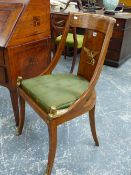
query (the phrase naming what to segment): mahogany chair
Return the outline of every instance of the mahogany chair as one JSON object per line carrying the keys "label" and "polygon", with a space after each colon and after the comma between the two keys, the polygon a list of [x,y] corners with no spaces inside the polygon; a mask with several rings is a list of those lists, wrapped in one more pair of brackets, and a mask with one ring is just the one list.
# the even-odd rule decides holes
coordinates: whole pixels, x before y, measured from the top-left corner
{"label": "mahogany chair", "polygon": [[[20,99],[20,115],[19,117],[20,121],[18,130],[21,135],[23,127],[25,116],[25,101],[27,101],[32,107],[46,123],[48,127],[49,137],[49,149],[47,169],[46,170],[45,175],[50,175],[51,173],[55,156],[57,144],[57,127],[61,124],[81,115],[89,111],[89,117],[91,130],[94,141],[96,146],[100,145],[99,144],[96,133],[95,124],[95,109],[96,97],[95,86],[99,77],[103,64],[106,54],[109,42],[112,34],[113,26],[116,20],[110,17],[93,14],[70,14],[67,21],[62,38],[57,51],[54,58],[48,68],[41,75],[34,78],[24,80],[20,77],[18,77],[18,91]],[[59,60],[65,45],[67,35],[70,27],[79,27],[87,29],[84,35],[84,39],[80,57],[80,61],[77,75],[70,74],[52,74],[52,72]]]}
{"label": "mahogany chair", "polygon": [[[52,13],[51,18],[51,29],[52,37],[53,51],[54,55],[55,55],[57,48],[61,40],[62,35],[65,25],[67,19],[67,15],[56,13]],[[66,60],[67,50],[68,47],[70,49],[73,50],[73,56],[72,63],[70,71],[71,74],[73,72],[76,61],[77,53],[78,50],[82,48],[83,39],[83,35],[77,34],[76,33],[76,29],[77,28],[73,27],[69,29],[69,32],[66,39],[64,51],[64,56]]]}

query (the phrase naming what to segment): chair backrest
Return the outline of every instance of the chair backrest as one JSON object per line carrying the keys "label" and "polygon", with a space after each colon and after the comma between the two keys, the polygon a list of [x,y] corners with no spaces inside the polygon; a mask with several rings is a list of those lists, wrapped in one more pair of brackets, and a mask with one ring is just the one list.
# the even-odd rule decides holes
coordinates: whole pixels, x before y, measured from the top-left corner
{"label": "chair backrest", "polygon": [[78,70],[78,75],[80,75],[90,81],[93,77],[94,74],[97,74],[97,79],[99,76],[100,72],[103,65],[106,54],[110,39],[112,35],[113,28],[115,21],[115,19],[113,18],[101,15],[93,14],[75,14],[71,16],[70,22],[70,26],[73,27],[83,28],[86,29],[84,36],[83,44],[81,53],[80,58],[80,62]]}
{"label": "chair backrest", "polygon": [[61,14],[61,15],[56,13],[54,14],[52,14],[51,17],[51,27],[52,35],[53,39],[56,39],[57,36],[62,35],[66,22],[67,18],[67,16]]}

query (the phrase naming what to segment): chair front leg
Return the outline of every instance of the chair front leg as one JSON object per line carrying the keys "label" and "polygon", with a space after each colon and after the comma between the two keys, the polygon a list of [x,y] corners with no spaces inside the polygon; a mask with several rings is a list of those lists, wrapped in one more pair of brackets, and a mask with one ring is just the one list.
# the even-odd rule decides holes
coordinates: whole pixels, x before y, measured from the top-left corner
{"label": "chair front leg", "polygon": [[96,132],[95,121],[95,105],[89,112],[89,118],[91,130],[93,138],[95,142],[95,145],[98,146],[99,146],[99,144]]}
{"label": "chair front leg", "polygon": [[19,120],[18,134],[19,135],[23,134],[22,133],[23,128],[25,119],[25,101],[20,95],[19,99],[20,107]]}
{"label": "chair front leg", "polygon": [[50,121],[49,126],[48,124],[49,139],[49,149],[48,158],[48,162],[46,171],[44,175],[51,175],[51,172],[52,170],[55,157],[57,144],[57,126],[55,122],[52,121],[54,120]]}

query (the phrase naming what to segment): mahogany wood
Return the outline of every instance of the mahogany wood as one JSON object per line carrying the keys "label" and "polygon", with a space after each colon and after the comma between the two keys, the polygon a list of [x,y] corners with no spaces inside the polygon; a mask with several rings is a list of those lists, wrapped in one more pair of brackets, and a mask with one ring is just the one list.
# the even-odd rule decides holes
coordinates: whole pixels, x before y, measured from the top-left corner
{"label": "mahogany wood", "polygon": [[39,74],[47,67],[50,62],[50,5],[48,0],[4,0],[0,0],[0,85],[7,87],[9,89],[13,108],[16,124],[18,127],[18,122],[19,117],[17,88],[16,84],[16,80],[18,76],[22,76],[24,78],[29,78],[35,76]]}
{"label": "mahogany wood", "polygon": [[[131,58],[131,22],[131,13],[124,13],[118,14],[120,13],[113,15],[110,16],[116,19],[116,23],[114,26],[112,37],[110,41],[109,47],[108,50],[105,61],[105,64],[108,65],[115,67],[117,67],[124,63],[124,62],[130,58]],[[56,14],[59,14],[59,16],[64,15],[65,15],[65,19],[67,19],[68,13],[62,12],[57,12],[53,11],[51,12],[52,16]],[[104,14],[102,10],[98,10],[97,9],[96,14]],[[78,32],[81,34],[83,34],[83,30],[80,28]]]}
{"label": "mahogany wood", "polygon": [[[55,14],[51,15],[51,33],[53,53],[55,54],[55,53],[57,49],[57,45],[60,43],[56,43],[56,40],[58,36],[62,35],[65,25],[67,17],[68,16],[63,15],[65,14],[58,15],[60,14]],[[68,46],[68,42],[66,45],[64,51],[64,56],[66,60],[66,58],[67,48],[71,48],[73,51],[73,56],[72,63],[70,71],[71,74],[73,72],[76,60],[77,54],[77,52],[78,48],[77,50],[78,43],[77,39],[76,30],[75,28],[71,28],[69,32],[72,33],[73,33],[73,46]]]}
{"label": "mahogany wood", "polygon": [[131,58],[131,24],[131,13],[123,14],[117,14],[117,13],[113,16],[116,20],[116,25],[115,23],[113,33],[110,43],[106,57],[105,64],[116,67],[120,66],[123,63],[128,59]]}
{"label": "mahogany wood", "polygon": [[[112,34],[113,28],[114,22],[115,24],[115,19],[107,17],[101,15],[85,14],[70,14],[66,23],[62,38],[55,55],[50,65],[43,71],[42,75],[51,74],[58,62],[64,49],[67,35],[70,28],[71,27],[79,28],[80,27],[86,30],[84,37],[83,46],[81,51],[80,62],[78,70],[78,75],[80,75],[88,80],[89,80],[89,84],[86,90],[77,101],[67,108],[66,112],[61,114],[61,115],[56,117],[52,117],[41,108],[24,90],[20,85],[18,88],[20,99],[20,116],[19,131],[21,135],[24,124],[25,112],[25,101],[27,101],[31,106],[47,124],[49,133],[49,147],[48,162],[46,171],[44,175],[51,175],[51,173],[55,156],[56,149],[57,143],[57,127],[65,122],[70,120],[83,114],[84,113],[89,112],[90,125],[95,145],[99,145],[96,133],[95,124],[95,107],[96,99],[95,86],[99,77],[104,61],[109,43]],[[90,45],[87,44],[90,40]],[[90,61],[91,58],[95,60]]]}

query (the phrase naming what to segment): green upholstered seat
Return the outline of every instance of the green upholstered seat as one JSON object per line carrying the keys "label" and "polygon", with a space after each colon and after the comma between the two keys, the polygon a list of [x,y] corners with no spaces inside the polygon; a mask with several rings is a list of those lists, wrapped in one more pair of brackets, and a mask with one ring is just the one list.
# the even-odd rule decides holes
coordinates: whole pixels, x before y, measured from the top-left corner
{"label": "green upholstered seat", "polygon": [[57,110],[60,109],[64,109],[68,107],[79,98],[86,89],[87,89],[88,85],[88,81],[85,79],[79,76],[71,74],[51,74],[53,75],[48,75],[40,76],[33,78],[25,80],[24,79],[21,83],[21,86],[27,93],[30,96],[48,113],[49,113],[52,106],[56,108]]}
{"label": "green upholstered seat", "polygon": [[[68,33],[66,40],[66,45],[70,47],[73,47],[74,46],[74,42],[73,35],[72,33]],[[78,44],[77,48],[81,48],[83,43],[83,40],[84,36],[82,35],[77,34],[77,38]],[[56,43],[59,43],[61,39],[61,37],[63,35],[58,36],[56,39]]]}

